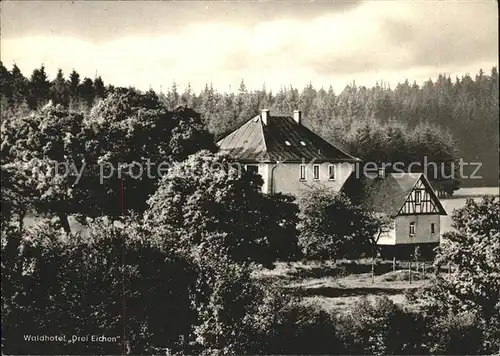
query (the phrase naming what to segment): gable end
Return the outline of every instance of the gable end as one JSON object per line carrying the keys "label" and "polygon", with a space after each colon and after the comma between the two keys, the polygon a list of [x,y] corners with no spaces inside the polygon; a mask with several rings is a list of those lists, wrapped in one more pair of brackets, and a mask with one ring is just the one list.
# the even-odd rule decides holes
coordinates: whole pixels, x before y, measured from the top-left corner
{"label": "gable end", "polygon": [[445,210],[439,199],[433,190],[430,184],[423,174],[422,174],[413,187],[399,211],[397,215],[433,215],[437,214],[442,215],[447,215]]}

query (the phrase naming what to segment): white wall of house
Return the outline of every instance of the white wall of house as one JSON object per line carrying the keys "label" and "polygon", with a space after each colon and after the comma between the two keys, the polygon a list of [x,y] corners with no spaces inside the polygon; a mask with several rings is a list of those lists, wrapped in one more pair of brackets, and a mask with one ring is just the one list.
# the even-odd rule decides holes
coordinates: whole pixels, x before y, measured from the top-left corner
{"label": "white wall of house", "polygon": [[[279,164],[273,169],[275,165],[270,163],[263,163],[259,164],[259,171],[264,181],[263,192],[268,193],[272,191],[275,193],[279,192],[283,193],[296,195],[308,185],[321,184],[337,191],[339,191],[347,179],[354,169],[354,164],[350,163],[319,163],[319,179],[315,179],[314,174],[314,164],[306,164],[306,180],[301,180],[301,163],[289,163],[285,162]],[[329,165],[335,166],[335,180],[329,180]]]}
{"label": "white wall of house", "polygon": [[[396,217],[396,244],[421,243],[439,243],[440,239],[440,215],[436,214],[431,215],[404,215]],[[412,237],[410,234],[410,224],[415,222],[415,233]],[[434,233],[431,232],[431,224],[434,224]]]}
{"label": "white wall of house", "polygon": [[[378,242],[379,245],[415,244],[420,243],[439,243],[440,239],[440,215],[436,214],[430,215],[400,215],[395,218],[392,228],[382,234]],[[412,236],[410,233],[410,223],[414,223],[415,228],[415,232]],[[431,224],[434,224],[434,232],[432,232]]]}
{"label": "white wall of house", "polygon": [[269,178],[269,172],[271,168],[271,165],[265,163],[261,163],[260,165],[259,163],[259,170],[258,168],[259,173],[262,177],[264,181],[262,188],[262,190],[264,193],[268,193],[270,192],[269,181],[268,176]]}

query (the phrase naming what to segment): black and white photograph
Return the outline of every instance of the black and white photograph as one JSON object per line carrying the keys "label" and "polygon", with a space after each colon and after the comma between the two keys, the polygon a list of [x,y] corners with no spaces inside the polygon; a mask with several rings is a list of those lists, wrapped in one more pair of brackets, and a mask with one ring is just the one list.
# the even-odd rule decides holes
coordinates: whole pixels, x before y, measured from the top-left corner
{"label": "black and white photograph", "polygon": [[499,41],[498,2],[494,0],[391,0],[110,1],[0,0],[1,344],[1,355],[465,355],[500,355]]}

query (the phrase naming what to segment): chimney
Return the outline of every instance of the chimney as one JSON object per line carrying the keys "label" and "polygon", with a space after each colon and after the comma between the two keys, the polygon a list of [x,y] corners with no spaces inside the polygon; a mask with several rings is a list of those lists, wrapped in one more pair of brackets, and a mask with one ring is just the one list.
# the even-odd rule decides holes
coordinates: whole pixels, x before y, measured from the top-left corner
{"label": "chimney", "polygon": [[293,115],[294,121],[299,125],[301,124],[302,112],[299,110],[294,110]]}
{"label": "chimney", "polygon": [[264,125],[268,125],[270,114],[269,109],[262,109],[261,112],[261,118]]}

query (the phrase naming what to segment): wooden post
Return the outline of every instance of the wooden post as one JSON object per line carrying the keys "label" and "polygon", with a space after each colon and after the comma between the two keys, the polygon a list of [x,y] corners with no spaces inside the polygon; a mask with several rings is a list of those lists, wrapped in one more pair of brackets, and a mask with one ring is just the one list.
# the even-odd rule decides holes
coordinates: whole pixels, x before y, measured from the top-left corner
{"label": "wooden post", "polygon": [[448,277],[451,277],[451,263],[448,263]]}
{"label": "wooden post", "polygon": [[396,258],[394,255],[393,260],[393,272],[397,271],[396,270]]}
{"label": "wooden post", "polygon": [[409,284],[413,283],[412,282],[412,277],[411,273],[412,271],[411,267],[412,263],[411,258],[409,261]]}
{"label": "wooden post", "polygon": [[374,272],[375,256],[375,247],[373,243],[372,246],[372,255],[371,272],[372,284],[374,284]]}
{"label": "wooden post", "polygon": [[423,275],[425,276],[426,272],[426,265],[424,261],[422,268]]}
{"label": "wooden post", "polygon": [[373,256],[372,261],[371,269],[372,285],[374,282],[374,263],[375,265],[374,261],[375,259]]}

